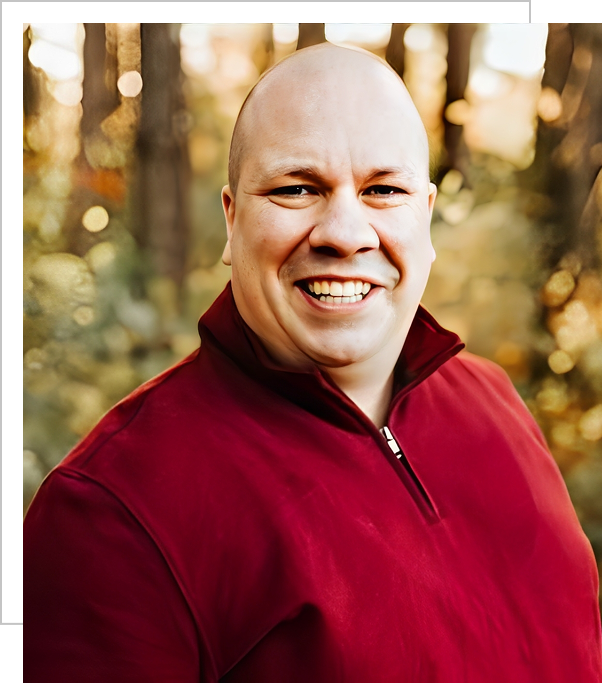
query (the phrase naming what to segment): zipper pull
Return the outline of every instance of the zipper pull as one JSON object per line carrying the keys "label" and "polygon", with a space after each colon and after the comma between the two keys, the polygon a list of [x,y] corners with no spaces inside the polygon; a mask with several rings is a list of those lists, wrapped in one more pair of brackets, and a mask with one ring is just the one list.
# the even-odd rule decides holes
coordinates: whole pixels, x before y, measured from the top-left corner
{"label": "zipper pull", "polygon": [[404,455],[400,447],[387,426],[384,426],[381,431],[394,455],[395,455],[397,459],[401,459]]}

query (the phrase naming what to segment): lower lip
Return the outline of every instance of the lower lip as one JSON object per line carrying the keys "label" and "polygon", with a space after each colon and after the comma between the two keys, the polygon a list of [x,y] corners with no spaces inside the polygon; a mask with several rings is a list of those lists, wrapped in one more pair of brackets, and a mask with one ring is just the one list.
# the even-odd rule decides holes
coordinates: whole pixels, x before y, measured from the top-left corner
{"label": "lower lip", "polygon": [[370,296],[367,295],[360,300],[353,303],[339,304],[320,301],[307,293],[307,292],[297,285],[296,288],[306,301],[308,303],[318,310],[334,313],[356,312],[366,306],[366,301],[374,296],[375,292],[374,291],[375,287],[372,287],[369,293]]}

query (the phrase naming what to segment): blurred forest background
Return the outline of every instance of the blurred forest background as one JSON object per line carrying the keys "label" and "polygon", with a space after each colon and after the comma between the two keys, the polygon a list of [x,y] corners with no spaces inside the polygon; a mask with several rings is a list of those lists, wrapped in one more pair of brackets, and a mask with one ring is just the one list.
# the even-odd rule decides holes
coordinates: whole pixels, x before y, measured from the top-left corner
{"label": "blurred forest background", "polygon": [[492,359],[505,368],[544,431],[601,567],[602,539],[602,25],[350,24],[106,24],[23,24],[24,124],[24,509],[44,476],[117,400],[198,346],[197,321],[230,278],[220,259],[226,237],[219,192],[226,182],[228,146],[236,115],[249,89],[264,70],[296,49],[322,41],[361,46],[385,58],[405,80],[430,134],[433,178],[440,185],[432,228],[437,257],[424,302],[443,325],[459,333],[473,352]]}

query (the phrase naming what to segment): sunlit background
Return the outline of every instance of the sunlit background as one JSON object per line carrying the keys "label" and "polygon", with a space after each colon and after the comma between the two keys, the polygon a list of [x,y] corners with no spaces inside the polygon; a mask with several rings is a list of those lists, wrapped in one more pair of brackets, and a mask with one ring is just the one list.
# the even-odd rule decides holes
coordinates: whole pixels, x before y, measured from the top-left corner
{"label": "sunlit background", "polygon": [[602,555],[602,288],[600,265],[602,197],[602,32],[601,25],[345,24],[33,24],[23,24],[24,108],[24,368],[25,397],[24,508],[45,475],[118,399],[198,346],[196,322],[230,278],[219,258],[226,240],[219,193],[226,181],[228,144],[237,112],[248,90],[263,71],[298,48],[325,40],[338,44],[361,46],[385,58],[404,78],[427,127],[431,143],[432,175],[440,188],[432,227],[438,258],[423,302],[443,324],[461,334],[470,350],[504,366],[540,424],[566,480],[578,514],[599,559]]}

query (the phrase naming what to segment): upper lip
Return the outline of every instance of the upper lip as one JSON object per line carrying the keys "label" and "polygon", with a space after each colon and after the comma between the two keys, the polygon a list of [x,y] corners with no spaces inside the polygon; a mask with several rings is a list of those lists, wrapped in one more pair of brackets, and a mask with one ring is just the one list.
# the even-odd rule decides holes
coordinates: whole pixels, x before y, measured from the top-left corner
{"label": "upper lip", "polygon": [[346,275],[322,274],[311,275],[300,278],[295,282],[298,283],[312,281],[360,281],[371,284],[373,286],[382,286],[381,283],[376,280],[372,277],[368,277],[363,275],[353,274]]}

